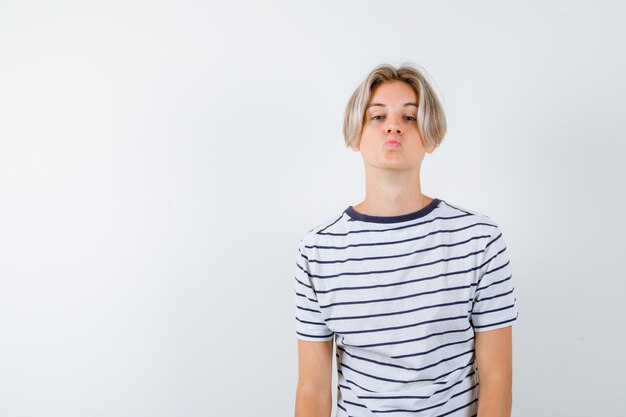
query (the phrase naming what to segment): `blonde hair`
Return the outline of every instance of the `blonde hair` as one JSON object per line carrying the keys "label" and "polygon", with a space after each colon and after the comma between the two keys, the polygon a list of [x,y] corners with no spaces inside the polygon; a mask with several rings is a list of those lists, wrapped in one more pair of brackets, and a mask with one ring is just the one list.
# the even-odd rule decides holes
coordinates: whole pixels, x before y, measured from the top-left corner
{"label": "blonde hair", "polygon": [[350,98],[346,107],[343,127],[343,131],[346,147],[352,147],[360,142],[366,108],[370,101],[374,89],[383,83],[393,81],[403,81],[413,88],[417,96],[418,101],[417,124],[424,146],[439,146],[445,135],[447,126],[445,115],[441,104],[434,90],[422,72],[413,66],[405,63],[398,68],[388,64],[382,64],[372,70],[354,92]]}

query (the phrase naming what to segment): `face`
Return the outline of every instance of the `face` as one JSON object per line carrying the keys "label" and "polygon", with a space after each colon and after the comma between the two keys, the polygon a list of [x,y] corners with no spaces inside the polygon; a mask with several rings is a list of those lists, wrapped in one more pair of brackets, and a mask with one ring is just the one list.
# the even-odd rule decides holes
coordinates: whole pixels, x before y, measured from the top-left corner
{"label": "face", "polygon": [[383,82],[375,88],[366,109],[360,143],[351,148],[355,151],[360,151],[365,164],[370,167],[391,170],[419,170],[425,154],[433,152],[434,146],[424,147],[417,125],[417,95],[410,85],[401,81]]}

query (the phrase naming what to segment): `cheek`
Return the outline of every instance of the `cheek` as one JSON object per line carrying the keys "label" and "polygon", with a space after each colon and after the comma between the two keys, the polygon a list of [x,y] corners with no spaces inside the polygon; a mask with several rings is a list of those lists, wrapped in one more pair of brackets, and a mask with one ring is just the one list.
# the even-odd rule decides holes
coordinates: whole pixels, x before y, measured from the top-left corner
{"label": "cheek", "polygon": [[369,158],[376,154],[375,145],[364,136],[364,137],[361,138],[360,147],[360,152],[364,158]]}
{"label": "cheek", "polygon": [[415,123],[411,123],[406,125],[406,130],[414,133],[418,133],[419,135],[419,130],[417,124]]}
{"label": "cheek", "polygon": [[361,134],[360,141],[360,146],[365,149],[369,145],[374,142],[374,136],[370,130],[366,128],[364,128]]}
{"label": "cheek", "polygon": [[362,129],[362,136],[372,135],[372,130],[373,130],[369,124],[365,124]]}

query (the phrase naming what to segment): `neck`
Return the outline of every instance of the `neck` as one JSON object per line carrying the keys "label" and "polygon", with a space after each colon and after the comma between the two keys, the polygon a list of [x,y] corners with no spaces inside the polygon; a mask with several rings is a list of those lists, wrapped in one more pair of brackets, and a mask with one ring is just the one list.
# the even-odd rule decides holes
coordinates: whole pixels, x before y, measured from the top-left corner
{"label": "neck", "polygon": [[354,206],[355,210],[363,214],[375,216],[394,216],[406,214],[417,211],[430,203],[433,199],[421,193],[419,170],[399,171],[381,170],[371,167],[366,170],[366,195],[364,200],[360,203]]}

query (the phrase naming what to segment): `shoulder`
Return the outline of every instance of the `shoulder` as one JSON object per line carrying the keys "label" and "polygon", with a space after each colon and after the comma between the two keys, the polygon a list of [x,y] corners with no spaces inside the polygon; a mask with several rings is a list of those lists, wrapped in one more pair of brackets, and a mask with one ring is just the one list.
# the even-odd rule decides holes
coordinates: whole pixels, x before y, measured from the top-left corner
{"label": "shoulder", "polygon": [[465,229],[473,236],[477,238],[475,247],[478,252],[483,252],[479,259],[481,259],[481,266],[497,257],[499,260],[508,259],[507,246],[506,240],[498,222],[484,213],[461,206],[454,203],[443,202],[439,205],[445,205],[447,209],[456,212],[457,217],[463,215],[460,219],[464,224],[453,228],[459,230],[459,234],[465,235],[463,231]]}
{"label": "shoulder", "polygon": [[446,211],[451,213],[455,213],[461,215],[463,214],[472,220],[479,221],[498,226],[495,220],[494,220],[489,216],[483,213],[466,207],[450,201],[441,199],[441,203],[439,205],[442,211]]}
{"label": "shoulder", "polygon": [[300,241],[299,246],[301,249],[310,248],[320,243],[321,240],[326,240],[328,235],[332,236],[334,232],[336,233],[345,228],[345,222],[347,218],[345,211],[329,216],[308,231],[304,233]]}
{"label": "shoulder", "polygon": [[455,217],[461,219],[469,225],[471,225],[487,232],[493,236],[501,234],[499,223],[491,217],[484,213],[458,204],[454,202],[447,201],[442,199],[438,207],[447,216]]}

